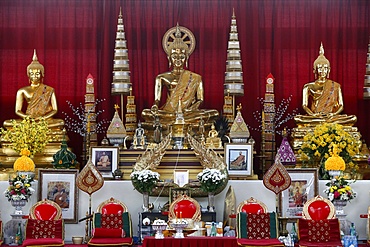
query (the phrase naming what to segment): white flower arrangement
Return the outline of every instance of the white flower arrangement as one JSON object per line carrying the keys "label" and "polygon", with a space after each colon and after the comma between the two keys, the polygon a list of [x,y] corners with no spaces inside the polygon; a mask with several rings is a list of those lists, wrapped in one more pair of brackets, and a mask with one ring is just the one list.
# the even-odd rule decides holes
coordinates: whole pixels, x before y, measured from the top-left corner
{"label": "white flower arrangement", "polygon": [[217,169],[211,168],[206,168],[196,176],[201,184],[201,187],[204,191],[209,192],[214,192],[223,185],[227,178],[226,174]]}
{"label": "white flower arrangement", "polygon": [[151,192],[151,191],[156,185],[159,180],[160,176],[158,172],[154,172],[150,170],[146,169],[139,171],[133,171],[130,176],[131,179],[134,186],[138,191],[143,192]]}

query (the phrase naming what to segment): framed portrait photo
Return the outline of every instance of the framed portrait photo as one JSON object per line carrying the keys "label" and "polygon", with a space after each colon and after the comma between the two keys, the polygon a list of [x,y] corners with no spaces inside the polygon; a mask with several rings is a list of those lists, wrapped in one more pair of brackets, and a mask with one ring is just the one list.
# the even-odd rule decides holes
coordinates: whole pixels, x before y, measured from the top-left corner
{"label": "framed portrait photo", "polygon": [[289,188],[280,193],[279,199],[279,203],[282,217],[291,218],[299,218],[302,216],[303,208],[304,203],[308,200],[318,195],[318,170],[315,168],[297,168],[295,169],[287,169],[288,172],[291,178],[291,184]]}
{"label": "framed portrait photo", "polygon": [[174,171],[174,183],[178,185],[180,186],[178,187],[183,187],[184,185],[189,183],[189,170],[181,169],[177,169],[175,170]]}
{"label": "framed portrait photo", "polygon": [[113,172],[117,169],[118,165],[119,149],[118,147],[91,147],[91,155],[92,161],[103,177],[112,177],[112,172]]}
{"label": "framed portrait photo", "polygon": [[252,176],[253,174],[253,148],[252,144],[234,144],[230,143],[225,145],[225,163],[226,163],[229,175]]}
{"label": "framed portrait photo", "polygon": [[38,174],[39,180],[38,201],[42,200],[46,198],[55,202],[61,207],[62,211],[62,217],[65,223],[77,223],[78,190],[76,184],[76,180],[78,173],[78,169],[40,169]]}

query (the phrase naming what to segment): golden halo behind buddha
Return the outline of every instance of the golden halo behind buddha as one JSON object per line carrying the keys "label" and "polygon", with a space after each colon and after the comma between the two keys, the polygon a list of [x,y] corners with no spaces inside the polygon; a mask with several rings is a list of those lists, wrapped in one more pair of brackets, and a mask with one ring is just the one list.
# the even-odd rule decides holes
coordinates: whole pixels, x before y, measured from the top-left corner
{"label": "golden halo behind buddha", "polygon": [[176,34],[178,28],[180,32],[180,37],[182,41],[188,47],[187,52],[189,57],[195,49],[196,41],[194,34],[187,28],[182,26],[179,26],[177,23],[177,26],[173,27],[166,31],[164,35],[162,40],[162,44],[163,48],[167,55],[170,55],[171,50],[170,47],[172,47],[172,43],[176,41]]}

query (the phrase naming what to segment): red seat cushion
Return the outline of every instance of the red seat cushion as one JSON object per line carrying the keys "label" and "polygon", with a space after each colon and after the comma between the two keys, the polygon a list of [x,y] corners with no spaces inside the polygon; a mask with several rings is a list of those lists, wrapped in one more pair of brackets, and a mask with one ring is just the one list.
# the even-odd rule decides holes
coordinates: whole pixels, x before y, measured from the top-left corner
{"label": "red seat cushion", "polygon": [[93,237],[102,238],[120,238],[125,237],[125,233],[123,229],[117,229],[99,228],[94,228],[93,231]]}
{"label": "red seat cushion", "polygon": [[105,205],[101,208],[101,214],[121,214],[125,212],[124,208],[120,204],[116,203],[109,203]]}
{"label": "red seat cushion", "polygon": [[188,200],[180,200],[174,207],[174,211],[177,217],[178,216],[184,218],[192,218],[195,214],[197,212],[197,208],[192,201]]}
{"label": "red seat cushion", "polygon": [[93,245],[99,246],[103,246],[101,245],[108,246],[117,246],[128,245],[132,245],[133,243],[133,239],[131,238],[91,238],[89,242],[88,241],[88,246],[95,246]]}
{"label": "red seat cushion", "polygon": [[329,205],[324,201],[319,200],[317,201],[313,201],[308,207],[308,212],[311,217],[312,220],[316,220],[327,219],[330,214],[331,210]]}
{"label": "red seat cushion", "polygon": [[262,246],[277,247],[281,247],[285,245],[282,243],[277,239],[262,239],[264,240],[258,239],[260,240],[254,239],[249,239],[239,238],[241,239],[237,239],[238,245],[241,246]]}
{"label": "red seat cushion", "polygon": [[44,247],[63,246],[64,246],[64,243],[63,239],[55,238],[42,238],[36,239],[28,238],[23,241],[22,247],[31,246]]}
{"label": "red seat cushion", "polygon": [[40,204],[34,209],[34,213],[37,219],[42,220],[51,220],[55,219],[56,215],[58,214],[58,210],[52,205],[48,204]]}
{"label": "red seat cushion", "polygon": [[45,220],[29,219],[27,220],[26,231],[26,238],[29,239],[39,239],[43,238],[54,239],[63,239],[64,234],[63,233],[63,220]]}

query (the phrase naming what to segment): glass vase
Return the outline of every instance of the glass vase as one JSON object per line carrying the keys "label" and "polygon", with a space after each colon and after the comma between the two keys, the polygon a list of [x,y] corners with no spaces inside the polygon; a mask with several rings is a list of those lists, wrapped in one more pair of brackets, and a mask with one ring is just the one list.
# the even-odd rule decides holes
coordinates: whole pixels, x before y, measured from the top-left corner
{"label": "glass vase", "polygon": [[149,192],[143,192],[143,212],[149,212]]}
{"label": "glass vase", "polygon": [[214,202],[215,200],[215,194],[212,192],[208,192],[208,206],[207,208],[209,212],[215,212]]}

